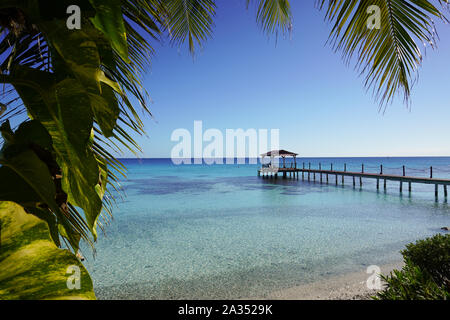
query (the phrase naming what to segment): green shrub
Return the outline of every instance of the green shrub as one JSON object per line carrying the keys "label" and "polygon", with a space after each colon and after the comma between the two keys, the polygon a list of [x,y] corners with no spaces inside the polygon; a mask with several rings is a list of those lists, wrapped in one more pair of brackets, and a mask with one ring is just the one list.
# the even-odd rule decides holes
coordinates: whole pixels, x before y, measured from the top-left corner
{"label": "green shrub", "polygon": [[395,270],[387,276],[380,276],[386,284],[385,288],[374,296],[373,299],[390,300],[445,300],[450,299],[450,235],[444,235],[438,234],[432,237],[406,245],[406,249],[401,252],[404,258],[405,266],[400,270]]}
{"label": "green shrub", "polygon": [[388,276],[380,276],[386,283],[386,288],[382,291],[378,293],[375,299],[386,300],[446,300],[450,298],[450,293],[442,287],[438,286],[431,276],[426,271],[422,271],[419,267],[407,265],[401,270],[395,270]]}
{"label": "green shrub", "polygon": [[445,286],[449,292],[450,290],[450,235],[437,234],[433,237],[418,241],[414,244],[408,244],[402,254],[405,260],[429,273],[435,282],[440,286]]}

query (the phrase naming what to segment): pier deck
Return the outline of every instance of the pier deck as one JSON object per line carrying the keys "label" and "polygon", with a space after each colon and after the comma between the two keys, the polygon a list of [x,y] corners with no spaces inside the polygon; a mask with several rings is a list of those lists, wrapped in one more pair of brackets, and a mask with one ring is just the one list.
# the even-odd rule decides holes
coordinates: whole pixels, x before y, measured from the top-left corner
{"label": "pier deck", "polygon": [[448,197],[447,187],[450,183],[449,179],[418,177],[402,175],[397,175],[378,173],[354,172],[347,171],[325,170],[321,169],[287,168],[279,167],[281,168],[263,168],[258,170],[258,176],[277,178],[278,174],[282,174],[284,179],[288,176],[298,179],[300,172],[304,181],[306,173],[308,181],[316,181],[316,175],[319,175],[319,179],[320,183],[329,183],[330,175],[335,177],[335,184],[339,185],[339,178],[342,185],[345,183],[345,177],[352,177],[353,186],[356,186],[356,178],[358,178],[361,187],[363,182],[362,178],[376,179],[377,183],[376,188],[380,189],[380,180],[383,180],[383,186],[386,190],[386,181],[398,181],[400,192],[403,192],[403,183],[408,183],[408,191],[411,192],[411,188],[412,183],[425,184],[430,184],[435,185],[435,196],[438,197],[438,189],[439,185],[442,185],[444,190],[444,196]]}

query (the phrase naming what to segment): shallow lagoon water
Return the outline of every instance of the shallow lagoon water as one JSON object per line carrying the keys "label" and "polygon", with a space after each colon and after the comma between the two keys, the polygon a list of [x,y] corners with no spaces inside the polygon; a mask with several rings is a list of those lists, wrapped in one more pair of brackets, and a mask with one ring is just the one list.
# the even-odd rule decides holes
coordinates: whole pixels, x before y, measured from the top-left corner
{"label": "shallow lagoon water", "polygon": [[[129,171],[127,179],[122,184],[127,196],[123,201],[118,201],[113,220],[106,228],[106,234],[100,234],[96,247],[98,255],[94,258],[84,246],[85,264],[92,276],[98,298],[153,299],[206,299],[263,296],[273,291],[323,279],[332,276],[366,269],[370,265],[383,265],[401,260],[400,250],[408,243],[440,232],[440,227],[450,225],[450,209],[443,197],[435,202],[433,186],[413,185],[413,192],[399,194],[398,183],[388,182],[388,190],[376,192],[375,181],[365,180],[362,188],[352,186],[351,178],[342,186],[335,186],[332,176],[328,185],[317,182],[288,179],[261,179],[256,176],[257,165],[174,165],[170,159],[123,160]],[[450,158],[347,158],[334,159],[303,159],[314,166],[321,162],[323,168],[333,161],[335,170],[347,162],[347,170],[359,170],[362,162],[366,164],[366,171],[376,172],[378,164],[383,163],[385,172],[399,173],[404,163],[412,175],[426,175],[428,166],[433,165],[436,177],[449,178]]]}

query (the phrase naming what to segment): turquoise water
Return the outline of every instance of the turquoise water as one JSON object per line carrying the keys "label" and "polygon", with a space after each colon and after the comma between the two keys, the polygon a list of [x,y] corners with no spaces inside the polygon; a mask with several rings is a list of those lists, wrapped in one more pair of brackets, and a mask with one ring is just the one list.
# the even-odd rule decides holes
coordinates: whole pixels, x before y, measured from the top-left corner
{"label": "turquoise water", "polygon": [[[128,169],[128,179],[121,183],[128,197],[118,203],[112,220],[96,243],[97,254],[94,259],[88,249],[84,247],[85,264],[92,276],[98,298],[159,299],[206,299],[263,296],[272,291],[310,282],[345,273],[364,270],[370,265],[381,265],[401,260],[400,250],[408,243],[440,232],[441,227],[450,225],[450,209],[443,196],[435,200],[433,186],[413,185],[413,191],[399,194],[398,183],[388,181],[388,191],[376,191],[375,181],[365,180],[362,188],[352,186],[351,178],[347,178],[345,186],[335,186],[333,176],[329,185],[293,179],[263,179],[256,176],[257,165],[173,165],[170,159],[123,160]],[[299,167],[304,162],[315,168],[320,163],[327,169],[332,161],[335,170],[341,170],[346,162],[348,171],[359,171],[363,162],[366,172],[378,172],[380,163],[384,165],[384,172],[402,174],[402,165],[406,165],[407,175],[429,176],[429,166],[433,166],[434,177],[450,178],[450,158],[340,158],[336,159],[299,159]]]}

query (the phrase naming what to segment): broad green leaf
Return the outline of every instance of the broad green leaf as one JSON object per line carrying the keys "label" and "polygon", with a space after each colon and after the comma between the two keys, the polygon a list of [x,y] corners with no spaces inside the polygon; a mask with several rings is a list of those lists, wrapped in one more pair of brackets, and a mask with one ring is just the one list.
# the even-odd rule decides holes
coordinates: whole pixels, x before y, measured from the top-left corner
{"label": "broad green leaf", "polygon": [[[62,127],[59,132],[63,134],[70,145],[66,145],[67,156],[71,158],[71,162],[67,163],[66,161],[61,165],[63,180],[62,182],[64,190],[68,190],[69,202],[83,209],[88,225],[91,229],[92,233],[95,239],[97,235],[96,229],[97,221],[101,211],[102,203],[95,190],[99,180],[99,169],[96,160],[92,151],[89,147],[93,123],[93,117],[88,94],[84,91],[82,86],[77,81],[70,79],[66,79],[57,85],[55,90],[57,95],[57,109],[60,116],[59,123]],[[81,114],[84,110],[85,114]]]}
{"label": "broad green leaf", "polygon": [[34,84],[27,86],[19,85],[15,86],[22,99],[28,106],[28,110],[33,119],[39,120],[45,127],[52,137],[57,160],[62,172],[62,188],[67,193],[69,202],[73,205],[82,208],[86,217],[86,221],[95,239],[96,237],[96,225],[102,206],[102,202],[95,190],[99,180],[99,169],[90,144],[90,136],[93,126],[93,114],[88,93],[78,80],[68,78],[55,84],[50,81],[41,81],[44,72],[37,70],[21,68],[16,68],[15,73],[16,77],[27,79]]}
{"label": "broad green leaf", "polygon": [[0,152],[0,164],[9,168],[15,172],[24,182],[30,186],[39,197],[43,203],[47,204],[50,207],[56,212],[60,210],[55,201],[56,190],[51,176],[46,165],[38,158],[34,152],[30,150],[26,150],[14,155],[13,153],[6,156],[4,151]]}
{"label": "broad green leaf", "polygon": [[[92,282],[87,271],[77,258],[69,250],[57,248],[51,239],[47,224],[42,220],[25,212],[22,207],[11,202],[0,202],[1,243],[0,256],[0,300],[25,299],[39,300],[44,299],[95,299]],[[76,284],[74,269],[80,270],[80,288],[69,289],[68,285]]]}
{"label": "broad green leaf", "polygon": [[103,32],[106,37],[110,40],[112,46],[117,52],[123,60],[129,63],[127,38],[122,11],[122,0],[89,0],[96,11],[95,17],[91,19],[92,22],[95,27]]}
{"label": "broad green leaf", "polygon": [[0,201],[12,201],[27,206],[27,205],[32,206],[39,202],[43,201],[42,200],[32,187],[32,186],[25,182],[15,171],[10,168],[5,166],[0,166]]}
{"label": "broad green leaf", "polygon": [[94,94],[89,94],[90,101],[95,118],[103,134],[107,137],[111,137],[113,134],[113,130],[115,126],[120,113],[119,105],[113,90],[109,85],[102,83],[102,95]]}
{"label": "broad green leaf", "polygon": [[[56,228],[53,222],[57,217],[57,221],[70,230],[70,223],[55,200],[56,196],[56,189],[52,178],[45,163],[42,162],[32,150],[25,150],[17,154],[3,150],[0,154],[0,164],[4,165],[0,169],[0,181],[7,181],[9,184],[3,183],[0,187],[0,200],[13,201],[27,208],[29,212],[38,216],[48,222],[55,244],[59,245],[59,237],[55,236]],[[73,231],[69,231],[67,238],[74,251],[78,249],[79,241]],[[11,145],[6,148],[7,151],[15,146]],[[7,158],[3,155],[8,152]]]}
{"label": "broad green leaf", "polygon": [[[65,25],[65,20],[53,20],[55,21],[45,22],[39,25],[45,34],[52,47],[54,48],[62,59],[62,62],[72,71],[74,76],[83,83],[87,91],[94,93],[101,93],[99,77],[101,73],[99,53],[96,44],[95,39],[93,39],[85,32],[83,28],[79,30],[69,30]],[[84,28],[90,28],[85,23]]]}
{"label": "broad green leaf", "polygon": [[14,136],[15,140],[15,143],[26,145],[36,144],[42,148],[49,150],[51,150],[53,144],[51,136],[45,128],[40,122],[35,120],[30,120],[32,121],[27,121],[22,123],[16,131]]}

